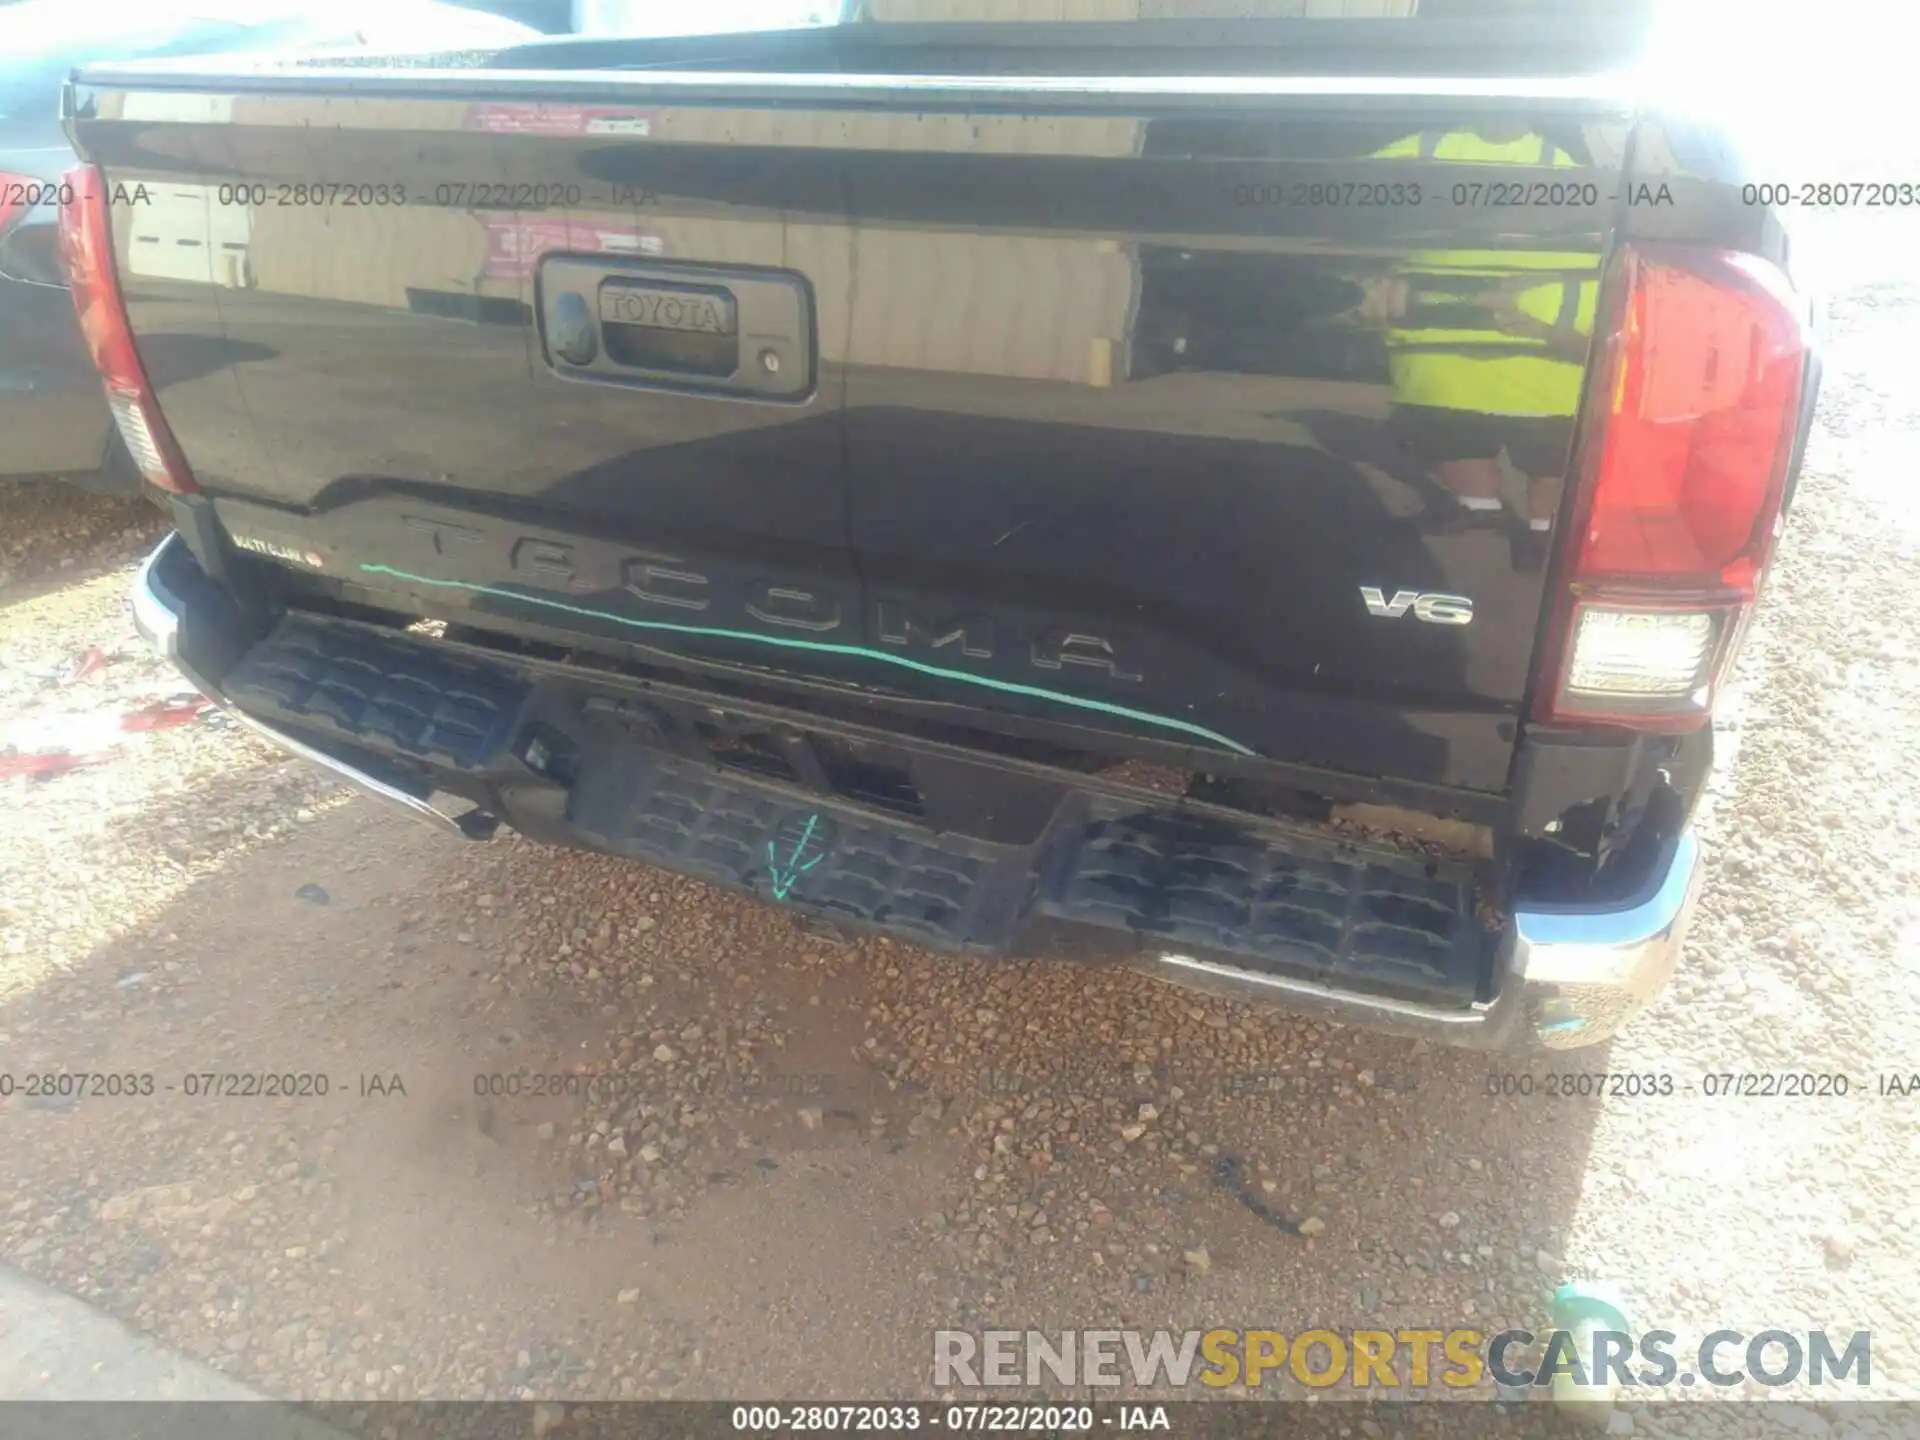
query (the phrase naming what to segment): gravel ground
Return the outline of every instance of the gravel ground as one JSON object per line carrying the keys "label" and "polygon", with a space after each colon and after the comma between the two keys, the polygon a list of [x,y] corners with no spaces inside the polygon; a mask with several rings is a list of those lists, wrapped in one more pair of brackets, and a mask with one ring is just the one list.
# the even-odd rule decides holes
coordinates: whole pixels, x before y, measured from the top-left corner
{"label": "gravel ground", "polygon": [[139,554],[166,531],[162,513],[145,501],[98,496],[60,483],[0,481],[0,591],[10,600],[24,593],[35,593],[75,572],[115,558]]}
{"label": "gravel ground", "polygon": [[[1488,1072],[1531,1068],[1203,1000],[1137,975],[1056,964],[968,961],[809,933],[791,917],[640,866],[505,839],[471,849],[427,834],[207,718],[119,741],[70,774],[0,782],[0,1046],[7,1068],[151,1073],[170,1093],[52,1105],[0,1100],[0,1256],[262,1389],[297,1398],[923,1395],[935,1326],[1541,1327],[1551,1288],[1571,1276],[1616,1282],[1646,1328],[1872,1330],[1874,1398],[1920,1397],[1920,1099],[1875,1094],[1879,1076],[1920,1070],[1920,851],[1913,737],[1920,732],[1920,632],[1892,600],[1920,578],[1920,395],[1903,354],[1920,295],[1888,285],[1852,290],[1836,304],[1824,407],[1786,543],[1725,720],[1723,762],[1704,822],[1713,875],[1680,979],[1652,1014],[1576,1068],[1670,1074],[1695,1093],[1594,1101],[1487,1095]],[[121,605],[130,514],[108,524],[48,492],[0,524],[12,555],[70,554],[74,528],[106,536],[63,572],[0,591],[0,728],[25,737],[164,700],[177,687],[139,652]],[[1916,1434],[1904,1419],[1834,1404],[1635,1404],[1634,1434]],[[1784,1070],[1846,1073],[1852,1094],[1820,1099],[1705,1099],[1704,1075]],[[330,1093],[291,1100],[186,1098],[186,1074],[236,1070],[322,1074]],[[477,1095],[476,1075],[593,1076],[586,1093]],[[1367,1436],[1418,1428],[1406,1413],[1353,1422]],[[67,681],[89,645],[103,655],[96,673]]]}

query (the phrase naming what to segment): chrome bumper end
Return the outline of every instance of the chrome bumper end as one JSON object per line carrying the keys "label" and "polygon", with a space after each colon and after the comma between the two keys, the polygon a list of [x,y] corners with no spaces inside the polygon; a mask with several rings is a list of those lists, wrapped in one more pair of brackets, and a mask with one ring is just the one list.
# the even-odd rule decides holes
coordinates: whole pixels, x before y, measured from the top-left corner
{"label": "chrome bumper end", "polygon": [[[480,839],[491,833],[491,816],[481,822],[477,810],[458,816],[443,808],[434,792],[412,789],[399,780],[379,777],[351,759],[330,752],[284,732],[229,705],[218,689],[201,678],[183,656],[181,645],[183,607],[156,574],[174,548],[185,543],[173,532],[140,564],[129,595],[135,630],[204,694],[251,731],[374,796],[400,805],[405,811],[436,829],[467,839]],[[462,804],[456,797],[445,797],[449,804]]]}
{"label": "chrome bumper end", "polygon": [[1143,955],[1135,965],[1158,978],[1241,1002],[1266,1004],[1335,1021],[1464,1047],[1513,1051],[1573,1049],[1598,1044],[1614,1036],[1661,992],[1672,976],[1700,892],[1704,870],[1696,837],[1689,829],[1670,844],[1665,864],[1637,896],[1612,907],[1519,909],[1509,919],[1498,951],[1499,987],[1494,999],[1462,1009],[1445,1009],[1319,984],[1307,979],[1261,974],[1181,954]]}
{"label": "chrome bumper end", "polygon": [[1506,979],[1517,988],[1528,1029],[1541,1049],[1579,1048],[1611,1037],[1652,1001],[1672,978],[1702,887],[1705,869],[1695,833],[1687,829],[1675,839],[1664,871],[1629,904],[1606,910],[1518,910],[1510,921],[1506,951]]}

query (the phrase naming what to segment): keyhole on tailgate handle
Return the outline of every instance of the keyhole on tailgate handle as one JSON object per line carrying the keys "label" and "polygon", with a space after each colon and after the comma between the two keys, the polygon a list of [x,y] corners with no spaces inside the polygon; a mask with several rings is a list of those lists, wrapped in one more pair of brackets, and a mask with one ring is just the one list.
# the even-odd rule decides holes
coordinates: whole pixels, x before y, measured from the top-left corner
{"label": "keyhole on tailgate handle", "polygon": [[576,292],[564,292],[558,296],[553,307],[550,335],[554,353],[570,365],[585,366],[594,362],[598,352],[598,337],[594,319],[585,298]]}

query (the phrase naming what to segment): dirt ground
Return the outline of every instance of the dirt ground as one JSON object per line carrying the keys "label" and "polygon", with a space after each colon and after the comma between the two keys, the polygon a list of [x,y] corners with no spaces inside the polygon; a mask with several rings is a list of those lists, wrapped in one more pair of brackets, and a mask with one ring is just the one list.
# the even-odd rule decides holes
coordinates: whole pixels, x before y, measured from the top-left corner
{"label": "dirt ground", "polygon": [[[85,738],[90,764],[0,786],[0,1071],[153,1076],[153,1094],[0,1102],[0,1258],[267,1392],[300,1399],[915,1396],[931,1394],[932,1330],[942,1327],[1542,1327],[1552,1287],[1576,1276],[1619,1284],[1643,1328],[1872,1331],[1873,1399],[1920,1396],[1920,1098],[1877,1094],[1879,1077],[1920,1071],[1920,629],[1896,600],[1920,581],[1920,383],[1905,364],[1920,291],[1870,284],[1835,301],[1824,403],[1796,509],[1722,729],[1722,763],[1704,822],[1711,882],[1678,983],[1622,1040],[1565,1065],[1515,1064],[1207,1001],[1128,972],[933,957],[902,945],[810,935],[786,915],[635,864],[558,852],[511,837],[466,847],[345,792],[208,715],[137,733],[111,727],[181,688],[135,639],[123,605],[130,560],[158,530],[142,509],[36,487],[0,494],[0,752],[51,733]],[[1635,1433],[1897,1435],[1901,1422],[1851,1409],[1827,1391],[1812,1405],[1633,1403]],[[1596,1101],[1488,1094],[1490,1074],[1556,1068],[1671,1073],[1696,1093]],[[1705,1099],[1703,1075],[1788,1070],[1848,1074],[1845,1098]],[[229,1071],[305,1076],[292,1099],[194,1094],[194,1076]]]}

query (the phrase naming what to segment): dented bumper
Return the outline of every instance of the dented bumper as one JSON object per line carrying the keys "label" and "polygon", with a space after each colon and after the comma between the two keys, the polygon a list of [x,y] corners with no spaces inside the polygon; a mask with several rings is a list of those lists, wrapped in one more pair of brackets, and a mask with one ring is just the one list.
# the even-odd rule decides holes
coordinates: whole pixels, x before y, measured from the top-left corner
{"label": "dented bumper", "polygon": [[[621,694],[617,677],[541,673],[508,656],[448,655],[424,639],[316,617],[249,615],[204,572],[178,536],[169,536],[141,567],[131,596],[136,627],[199,688],[260,734],[457,838],[484,839],[498,817],[535,838],[638,858],[815,915],[962,954],[1063,954],[1127,964],[1162,979],[1252,1003],[1445,1043],[1502,1050],[1579,1048],[1614,1035],[1670,980],[1700,887],[1702,866],[1693,834],[1677,835],[1639,893],[1605,907],[1516,907],[1497,936],[1480,926],[1470,870],[1266,823],[942,746],[651,685]],[[714,723],[765,734],[802,760],[794,774],[745,773],[721,760]],[[870,777],[888,766],[911,781],[892,797],[872,789]]]}

